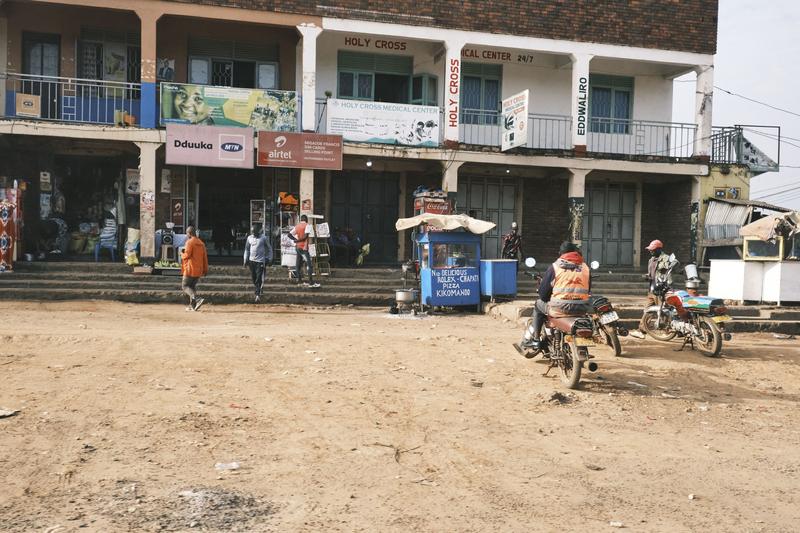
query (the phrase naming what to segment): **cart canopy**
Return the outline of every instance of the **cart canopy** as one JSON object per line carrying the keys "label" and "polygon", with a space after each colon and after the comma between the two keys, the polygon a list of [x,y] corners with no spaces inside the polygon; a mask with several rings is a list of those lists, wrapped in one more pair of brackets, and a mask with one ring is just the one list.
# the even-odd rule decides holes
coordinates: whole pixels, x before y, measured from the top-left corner
{"label": "cart canopy", "polygon": [[447,215],[428,213],[424,213],[417,216],[409,218],[398,219],[395,225],[398,231],[414,228],[422,224],[426,224],[444,230],[454,230],[463,228],[474,234],[482,234],[487,232],[494,228],[496,224],[492,222],[476,219],[463,214],[453,215]]}
{"label": "cart canopy", "polygon": [[800,232],[800,212],[792,212],[770,215],[762,218],[756,221],[741,227],[739,231],[740,236],[745,237],[756,237],[764,241],[772,240],[777,236],[783,236],[787,238],[791,238]]}

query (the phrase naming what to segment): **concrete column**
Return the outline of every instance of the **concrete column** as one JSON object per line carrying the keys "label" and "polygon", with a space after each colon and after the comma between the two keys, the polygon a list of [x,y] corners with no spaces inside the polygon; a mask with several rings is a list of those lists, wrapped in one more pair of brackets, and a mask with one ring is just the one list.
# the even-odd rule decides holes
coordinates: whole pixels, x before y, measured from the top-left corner
{"label": "concrete column", "polygon": [[152,262],[156,256],[155,243],[156,220],[155,215],[156,203],[156,152],[161,143],[137,142],[140,152],[139,161],[140,183],[140,218],[139,225],[141,233],[140,237],[141,249],[140,257],[142,261]]}
{"label": "concrete column", "polygon": [[583,216],[584,210],[585,184],[585,178],[589,171],[584,169],[569,169],[568,207],[570,219],[569,230],[569,240],[580,246],[582,239]]}
{"label": "concrete column", "polygon": [[697,264],[701,264],[702,258],[702,250],[700,244],[700,233],[702,230],[704,222],[701,218],[702,185],[701,183],[702,177],[698,176],[691,177],[692,183],[690,214],[690,261],[694,261]]}
{"label": "concrete column", "polygon": [[145,128],[154,128],[159,124],[156,93],[157,89],[156,81],[157,63],[157,23],[162,13],[155,10],[141,10],[136,12],[140,19],[141,32],[141,116],[138,123]]}
{"label": "concrete column", "polygon": [[302,75],[301,102],[302,108],[301,112],[302,130],[308,132],[314,132],[316,129],[316,112],[315,108],[316,92],[316,76],[317,38],[322,31],[322,29],[312,24],[304,24],[296,26],[301,36],[300,46],[302,47]]}
{"label": "concrete column", "polygon": [[589,81],[590,63],[593,56],[588,54],[582,54],[576,55],[571,55],[572,65],[572,81],[571,104],[572,130],[572,142],[574,150],[579,153],[586,153],[587,141],[587,135],[589,127]]}
{"label": "concrete column", "polygon": [[[398,216],[398,219],[405,218],[407,217],[406,211],[407,197],[407,172],[401,171],[399,178]],[[406,248],[407,244],[408,232],[405,230],[398,233],[398,261],[402,262],[405,257]]]}
{"label": "concrete column", "polygon": [[713,82],[714,70],[713,65],[706,65],[696,68],[697,75],[696,84],[695,113],[695,122],[697,126],[694,145],[694,156],[709,158],[711,154],[712,112],[714,81]]}
{"label": "concrete column", "polygon": [[460,92],[462,72],[462,66],[461,55],[464,42],[448,41],[444,43],[445,49],[445,66],[443,78],[443,104],[445,112],[444,119],[444,145],[457,146],[459,141],[460,109]]}
{"label": "concrete column", "polygon": [[[8,19],[4,17],[0,17],[0,69],[4,74],[7,70],[8,62]],[[5,116],[6,112],[6,80],[0,80],[0,116]]]}
{"label": "concrete column", "polygon": [[314,214],[314,170],[308,169],[302,169],[300,175],[300,184],[299,188],[300,202],[300,213],[308,215]]}
{"label": "concrete column", "polygon": [[447,194],[449,200],[455,201],[458,185],[458,174],[460,166],[464,163],[461,162],[447,161],[442,162],[443,167],[442,184],[442,188]]}

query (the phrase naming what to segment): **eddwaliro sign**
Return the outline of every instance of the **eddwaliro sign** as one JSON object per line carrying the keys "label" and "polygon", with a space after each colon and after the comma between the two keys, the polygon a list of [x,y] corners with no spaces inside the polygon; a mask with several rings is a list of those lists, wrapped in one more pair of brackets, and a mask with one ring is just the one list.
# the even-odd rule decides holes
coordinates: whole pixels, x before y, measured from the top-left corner
{"label": "eddwaliro sign", "polygon": [[254,168],[254,130],[250,128],[180,125],[168,123],[167,128],[166,153],[166,163],[172,165],[185,165],[209,167]]}

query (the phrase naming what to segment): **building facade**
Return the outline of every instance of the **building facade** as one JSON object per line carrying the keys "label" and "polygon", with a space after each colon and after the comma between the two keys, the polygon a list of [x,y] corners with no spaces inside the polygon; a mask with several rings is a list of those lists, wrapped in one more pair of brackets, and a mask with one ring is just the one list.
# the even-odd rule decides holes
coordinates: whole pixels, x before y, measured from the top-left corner
{"label": "building facade", "polygon": [[[73,236],[113,207],[118,223],[141,231],[141,257],[158,256],[156,232],[168,222],[197,225],[206,240],[219,240],[220,233],[241,233],[249,223],[249,200],[276,197],[278,191],[297,192],[303,210],[324,215],[334,228],[347,228],[373,247],[369,261],[389,265],[410,255],[409,234],[395,232],[395,219],[413,214],[412,192],[419,187],[443,189],[461,212],[498,223],[483,239],[484,256],[496,257],[512,221],[520,223],[524,252],[549,261],[565,238],[581,242],[587,256],[613,268],[638,268],[647,260],[642,248],[655,237],[684,258],[691,254],[692,208],[699,202],[709,174],[717,2],[696,0],[678,3],[654,0],[610,5],[593,2],[439,2],[210,0],[201,4],[158,0],[12,1],[0,2],[0,174],[6,185],[25,182],[25,249],[35,251],[44,234],[43,221],[59,217],[59,231]],[[167,164],[165,123],[179,116],[195,126],[220,125],[240,112],[234,93],[256,106],[263,128],[343,135],[343,170],[215,168]],[[503,152],[502,100],[528,90],[526,144]],[[694,123],[673,123],[673,78],[697,72]],[[295,124],[275,126],[283,105],[296,108]],[[264,93],[280,101],[274,108],[249,95]]]}

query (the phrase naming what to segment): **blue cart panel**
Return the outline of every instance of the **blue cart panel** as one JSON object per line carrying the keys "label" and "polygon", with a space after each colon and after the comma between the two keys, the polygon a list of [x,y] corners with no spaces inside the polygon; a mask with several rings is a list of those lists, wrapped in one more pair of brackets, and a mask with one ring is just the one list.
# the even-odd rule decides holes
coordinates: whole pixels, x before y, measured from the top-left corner
{"label": "blue cart panel", "polygon": [[481,294],[484,296],[515,296],[517,293],[517,261],[506,259],[495,259],[491,260],[481,260],[480,269],[480,274]]}
{"label": "blue cart panel", "polygon": [[462,268],[429,269],[423,270],[421,279],[422,289],[422,300],[425,305],[432,306],[458,306],[477,305],[480,301],[479,269],[474,267],[464,267]]}

